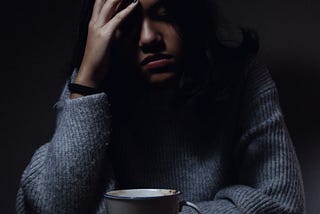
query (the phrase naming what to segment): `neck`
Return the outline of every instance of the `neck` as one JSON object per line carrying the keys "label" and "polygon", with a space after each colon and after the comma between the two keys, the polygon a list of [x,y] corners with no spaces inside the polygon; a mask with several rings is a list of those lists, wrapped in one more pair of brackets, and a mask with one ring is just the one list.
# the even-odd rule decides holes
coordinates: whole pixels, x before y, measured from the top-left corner
{"label": "neck", "polygon": [[173,108],[174,102],[176,98],[177,93],[177,89],[173,88],[155,88],[153,87],[146,91],[144,99],[145,99],[145,103],[147,107],[151,109],[149,110],[163,110],[167,111]]}

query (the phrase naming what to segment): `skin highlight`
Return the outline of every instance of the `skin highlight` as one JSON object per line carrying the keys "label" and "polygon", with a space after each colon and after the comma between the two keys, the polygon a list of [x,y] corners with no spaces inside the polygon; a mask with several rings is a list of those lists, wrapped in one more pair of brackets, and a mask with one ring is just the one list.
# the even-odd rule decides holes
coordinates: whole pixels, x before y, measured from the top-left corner
{"label": "skin highlight", "polygon": [[[89,23],[86,46],[82,62],[76,77],[74,83],[85,85],[90,87],[99,88],[110,70],[111,52],[111,46],[115,44],[118,54],[122,56],[122,61],[131,64],[132,67],[139,71],[143,78],[150,84],[170,86],[177,83],[178,76],[180,75],[183,61],[183,43],[176,27],[168,17],[167,10],[160,0],[140,0],[135,3],[129,3],[122,0],[96,0],[91,19]],[[81,97],[81,95],[72,93],[70,97],[75,98]]]}

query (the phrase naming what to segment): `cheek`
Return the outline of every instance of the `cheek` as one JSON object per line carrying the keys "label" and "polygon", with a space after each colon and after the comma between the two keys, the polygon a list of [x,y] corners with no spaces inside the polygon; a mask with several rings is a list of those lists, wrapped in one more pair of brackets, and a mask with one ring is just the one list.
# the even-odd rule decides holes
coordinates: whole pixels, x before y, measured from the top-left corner
{"label": "cheek", "polygon": [[137,67],[137,61],[135,60],[136,56],[135,51],[126,47],[122,46],[117,46],[115,51],[112,53],[114,53],[113,56],[114,69],[119,70],[126,69],[124,70],[132,69],[136,69]]}
{"label": "cheek", "polygon": [[166,41],[168,48],[169,49],[170,49],[178,54],[182,54],[183,50],[183,42],[179,32],[179,28],[172,25],[168,25],[167,28],[164,33]]}
{"label": "cheek", "polygon": [[138,53],[136,49],[134,47],[128,48],[128,46],[124,49],[123,50],[123,60],[122,62],[127,65],[124,66],[130,66],[128,67],[134,66],[136,68],[138,65]]}
{"label": "cheek", "polygon": [[138,52],[137,45],[135,44],[130,40],[126,38],[119,38],[116,43],[114,50],[116,54],[115,56],[120,59],[121,62],[123,63],[132,65],[134,63],[135,65],[135,60],[138,56]]}

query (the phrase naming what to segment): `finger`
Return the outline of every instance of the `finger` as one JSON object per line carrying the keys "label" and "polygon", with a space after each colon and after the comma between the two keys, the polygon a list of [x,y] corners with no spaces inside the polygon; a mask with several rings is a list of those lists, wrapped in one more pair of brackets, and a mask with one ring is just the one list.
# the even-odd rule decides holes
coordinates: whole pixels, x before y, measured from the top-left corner
{"label": "finger", "polygon": [[107,30],[107,29],[112,31],[113,32],[121,23],[134,9],[137,6],[139,1],[137,0],[133,2],[124,9],[115,15],[108,23],[108,24],[103,27],[103,30]]}
{"label": "finger", "polygon": [[94,6],[92,13],[91,20],[91,21],[96,22],[97,18],[98,19],[100,12],[102,8],[105,3],[106,0],[96,0]]}
{"label": "finger", "polygon": [[115,13],[118,7],[122,1],[123,0],[106,0],[106,1],[101,10],[98,18],[96,23],[98,27],[99,26],[102,26],[112,18],[112,17]]}

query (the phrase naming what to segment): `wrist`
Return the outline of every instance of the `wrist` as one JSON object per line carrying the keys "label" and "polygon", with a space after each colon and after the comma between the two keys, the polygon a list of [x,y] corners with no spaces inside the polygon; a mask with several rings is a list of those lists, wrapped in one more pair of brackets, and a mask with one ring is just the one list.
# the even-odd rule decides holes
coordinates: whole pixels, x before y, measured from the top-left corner
{"label": "wrist", "polygon": [[81,66],[73,82],[73,83],[89,87],[94,88],[100,88],[102,82],[104,77],[104,76],[100,74],[103,72],[99,72],[97,69],[93,69],[89,67],[83,66]]}
{"label": "wrist", "polygon": [[82,97],[83,97],[85,96],[77,93],[72,93],[71,91],[70,95],[70,99],[74,99]]}

